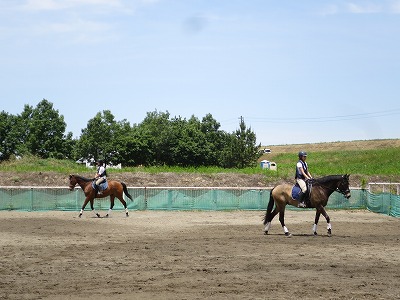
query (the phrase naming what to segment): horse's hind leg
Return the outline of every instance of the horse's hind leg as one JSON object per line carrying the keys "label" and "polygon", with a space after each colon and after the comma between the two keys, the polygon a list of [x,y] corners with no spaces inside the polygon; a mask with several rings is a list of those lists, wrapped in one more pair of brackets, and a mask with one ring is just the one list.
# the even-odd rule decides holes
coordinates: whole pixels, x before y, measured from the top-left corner
{"label": "horse's hind leg", "polygon": [[109,217],[111,214],[111,212],[114,206],[115,200],[114,202],[115,197],[114,195],[110,195],[110,207],[108,211],[108,212],[105,217]]}
{"label": "horse's hind leg", "polygon": [[129,212],[128,210],[126,201],[124,200],[122,195],[118,196],[117,196],[120,201],[124,207],[125,209],[125,213],[127,218],[129,216]]}
{"label": "horse's hind leg", "polygon": [[274,217],[278,214],[278,210],[275,208],[271,213],[266,215],[264,232],[265,234],[266,235],[267,235],[270,228],[271,227],[271,223]]}
{"label": "horse's hind leg", "polygon": [[288,230],[286,226],[285,227],[284,216],[285,211],[283,210],[281,211],[280,211],[279,215],[279,219],[281,224],[284,231],[285,236],[287,237],[291,237],[292,235]]}

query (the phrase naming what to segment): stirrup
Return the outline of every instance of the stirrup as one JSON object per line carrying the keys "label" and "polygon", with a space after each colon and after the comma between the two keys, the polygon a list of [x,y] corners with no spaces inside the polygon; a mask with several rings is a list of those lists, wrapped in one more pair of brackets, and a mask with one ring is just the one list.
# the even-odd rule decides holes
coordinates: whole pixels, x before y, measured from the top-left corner
{"label": "stirrup", "polygon": [[306,208],[306,204],[303,202],[299,202],[297,207],[302,208]]}

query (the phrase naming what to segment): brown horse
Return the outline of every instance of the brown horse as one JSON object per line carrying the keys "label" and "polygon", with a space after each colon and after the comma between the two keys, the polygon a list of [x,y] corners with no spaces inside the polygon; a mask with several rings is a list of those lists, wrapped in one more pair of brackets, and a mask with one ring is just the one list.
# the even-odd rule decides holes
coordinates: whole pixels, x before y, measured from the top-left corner
{"label": "brown horse", "polygon": [[[321,213],[325,218],[327,222],[328,237],[332,234],[330,219],[324,208],[327,204],[329,196],[335,191],[342,193],[347,199],[351,197],[349,186],[349,174],[344,175],[332,175],[313,180],[309,201],[307,205],[308,208],[316,208],[316,212],[315,221],[313,227],[313,231],[314,235],[317,235],[317,226]],[[298,202],[292,198],[292,193],[291,193],[293,185],[287,184],[281,184],[273,188],[270,193],[270,198],[264,220],[265,229],[264,230],[267,235],[273,219],[279,212],[279,220],[286,236],[290,238],[291,234],[285,225],[284,218],[284,214],[286,205],[289,204],[297,207]],[[272,210],[274,206],[275,203],[275,209]]]}
{"label": "brown horse", "polygon": [[89,179],[81,176],[75,175],[69,175],[69,188],[72,192],[77,183],[82,189],[86,197],[80,212],[79,217],[81,217],[86,206],[88,202],[90,202],[91,208],[97,217],[100,217],[100,214],[95,211],[93,204],[95,198],[102,198],[110,196],[110,207],[106,217],[110,217],[109,216],[114,206],[114,200],[116,196],[123,205],[125,209],[126,216],[129,216],[128,210],[126,202],[123,197],[123,192],[131,201],[132,199],[131,195],[128,192],[126,184],[122,182],[114,181],[108,181],[108,185],[107,189],[100,194],[96,194],[96,191],[92,188],[92,183],[94,179]]}

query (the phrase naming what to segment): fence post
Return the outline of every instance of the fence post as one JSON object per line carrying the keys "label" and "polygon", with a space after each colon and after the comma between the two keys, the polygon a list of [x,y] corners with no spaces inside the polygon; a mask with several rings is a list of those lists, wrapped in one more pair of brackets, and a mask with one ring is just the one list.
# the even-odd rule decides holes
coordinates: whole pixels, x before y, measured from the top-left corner
{"label": "fence post", "polygon": [[30,191],[30,197],[31,207],[31,211],[35,210],[32,208],[34,207],[33,200],[33,188],[31,188]]}

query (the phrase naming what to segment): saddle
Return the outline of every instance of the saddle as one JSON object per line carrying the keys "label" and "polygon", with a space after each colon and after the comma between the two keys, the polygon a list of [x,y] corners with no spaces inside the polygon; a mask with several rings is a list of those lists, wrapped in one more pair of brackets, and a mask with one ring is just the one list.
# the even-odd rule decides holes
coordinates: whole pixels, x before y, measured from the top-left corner
{"label": "saddle", "polygon": [[[312,187],[313,180],[307,180],[306,182],[307,188],[306,192],[304,196],[304,201],[307,207],[310,207],[311,204],[310,199]],[[293,185],[291,194],[293,199],[297,201],[299,201],[299,200],[301,189],[297,182],[296,184]]]}
{"label": "saddle", "polygon": [[[99,185],[98,186],[98,191],[101,192],[107,189],[108,187],[108,182],[106,179],[104,182]],[[93,182],[92,180],[92,188],[95,189],[95,181],[96,183],[95,179]]]}

